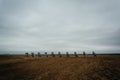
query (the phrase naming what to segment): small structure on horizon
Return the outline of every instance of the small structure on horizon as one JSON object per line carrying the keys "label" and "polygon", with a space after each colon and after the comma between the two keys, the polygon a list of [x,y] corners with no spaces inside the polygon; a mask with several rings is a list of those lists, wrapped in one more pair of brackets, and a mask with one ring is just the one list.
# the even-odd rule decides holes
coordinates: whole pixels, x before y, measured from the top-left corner
{"label": "small structure on horizon", "polygon": [[84,58],[86,55],[85,51],[84,50],[83,52]]}
{"label": "small structure on horizon", "polygon": [[93,50],[92,53],[95,58],[96,56],[96,54]]}
{"label": "small structure on horizon", "polygon": [[77,52],[74,52],[75,57],[78,57]]}
{"label": "small structure on horizon", "polygon": [[41,55],[39,51],[38,53],[38,57],[41,57]]}
{"label": "small structure on horizon", "polygon": [[47,58],[48,56],[47,52],[46,51],[45,54]]}
{"label": "small structure on horizon", "polygon": [[34,53],[32,51],[31,56],[34,57]]}
{"label": "small structure on horizon", "polygon": [[59,57],[62,57],[60,50],[58,53]]}
{"label": "small structure on horizon", "polygon": [[26,54],[25,52],[25,56],[28,57],[29,55],[28,51]]}
{"label": "small structure on horizon", "polygon": [[55,56],[54,52],[51,52],[52,57],[56,57]]}
{"label": "small structure on horizon", "polygon": [[67,52],[66,51],[66,56],[69,57],[69,53]]}

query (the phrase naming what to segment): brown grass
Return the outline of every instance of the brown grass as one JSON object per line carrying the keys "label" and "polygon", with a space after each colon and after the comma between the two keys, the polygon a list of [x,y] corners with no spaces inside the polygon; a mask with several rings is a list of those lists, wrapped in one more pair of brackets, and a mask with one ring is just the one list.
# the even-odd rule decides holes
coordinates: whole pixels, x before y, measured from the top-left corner
{"label": "brown grass", "polygon": [[72,57],[66,58],[68,57],[60,57],[62,58],[56,57],[48,57],[48,58],[44,56],[45,57],[39,57],[41,58],[35,57],[36,58],[21,56],[0,56],[0,80],[120,80],[120,55],[100,55],[96,57],[91,56],[83,57],[77,57],[79,58]]}

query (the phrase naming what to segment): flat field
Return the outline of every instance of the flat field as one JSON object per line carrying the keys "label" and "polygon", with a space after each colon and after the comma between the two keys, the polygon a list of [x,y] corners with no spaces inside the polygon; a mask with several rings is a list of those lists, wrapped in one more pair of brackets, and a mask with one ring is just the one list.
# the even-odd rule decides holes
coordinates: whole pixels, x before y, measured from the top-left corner
{"label": "flat field", "polygon": [[35,56],[33,59],[31,56],[27,57],[23,55],[1,55],[0,58],[0,80],[120,80],[120,55],[97,55],[97,57],[93,57],[92,55],[88,55],[85,57],[81,55],[78,56],[80,57],[76,57],[72,56],[68,57],[65,56],[60,58],[61,57],[54,57],[50,56],[46,57],[45,56],[39,57]]}

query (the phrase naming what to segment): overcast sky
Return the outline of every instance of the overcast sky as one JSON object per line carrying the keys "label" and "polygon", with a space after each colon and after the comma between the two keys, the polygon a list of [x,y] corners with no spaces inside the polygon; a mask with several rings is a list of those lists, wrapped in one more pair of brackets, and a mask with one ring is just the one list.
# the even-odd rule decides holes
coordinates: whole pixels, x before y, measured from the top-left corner
{"label": "overcast sky", "polygon": [[0,0],[0,51],[34,51],[45,50],[60,51],[64,50],[69,51],[69,50],[74,51],[76,50],[81,51],[92,51],[105,52],[103,51],[114,52],[120,52],[120,0]]}

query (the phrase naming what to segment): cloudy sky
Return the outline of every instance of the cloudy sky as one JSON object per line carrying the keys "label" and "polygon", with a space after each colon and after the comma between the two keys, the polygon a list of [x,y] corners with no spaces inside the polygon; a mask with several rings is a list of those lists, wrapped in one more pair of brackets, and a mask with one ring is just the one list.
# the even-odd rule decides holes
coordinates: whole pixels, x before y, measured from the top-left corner
{"label": "cloudy sky", "polygon": [[109,52],[120,52],[120,0],[0,0],[0,51],[32,51],[47,50],[51,50],[55,51],[59,50],[74,51],[76,50],[81,51],[88,51]]}

